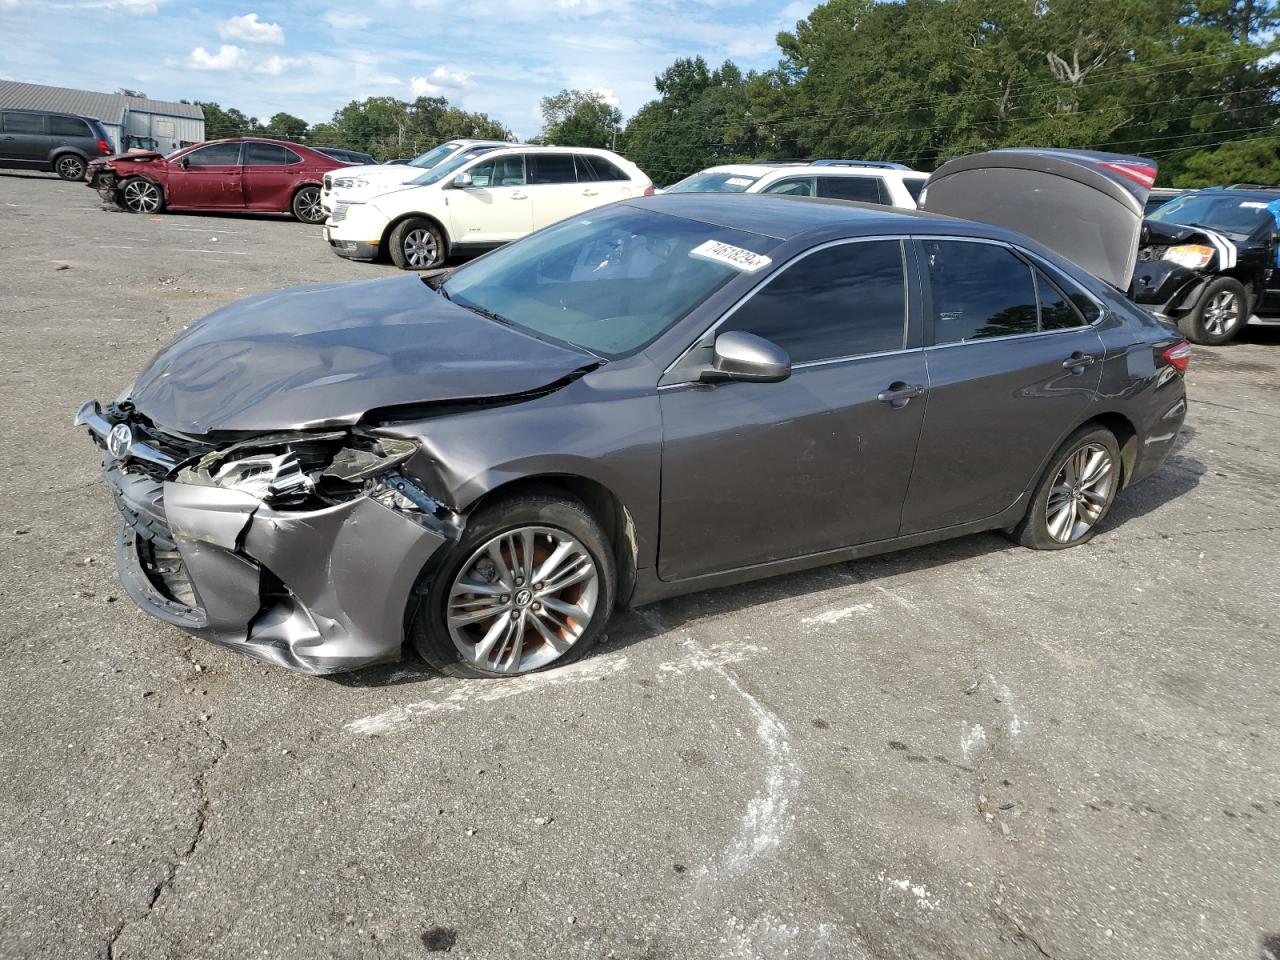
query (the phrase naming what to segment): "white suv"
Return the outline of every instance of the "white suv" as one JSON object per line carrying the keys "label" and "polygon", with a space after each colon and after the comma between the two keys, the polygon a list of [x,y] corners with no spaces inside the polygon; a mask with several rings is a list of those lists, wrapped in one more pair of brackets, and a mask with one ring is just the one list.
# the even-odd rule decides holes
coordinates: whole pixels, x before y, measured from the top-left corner
{"label": "white suv", "polygon": [[371,187],[390,187],[408,182],[428,170],[464,154],[475,156],[486,150],[511,145],[504,141],[458,139],[443,143],[405,163],[361,165],[339,169],[325,175],[322,182],[321,204],[326,214],[330,212],[334,203],[350,190],[367,190]]}
{"label": "white suv", "polygon": [[473,157],[457,156],[399,187],[374,193],[371,188],[336,201],[324,228],[324,237],[337,255],[352,259],[373,261],[385,249],[395,264],[403,269],[424,269],[441,266],[452,251],[488,248],[512,241],[560,220],[613,201],[653,193],[652,182],[634,164],[607,150],[584,148],[509,146]]}
{"label": "white suv", "polygon": [[664,193],[713,192],[766,193],[838,199],[914,209],[928,175],[900,164],[845,160],[821,160],[805,163],[785,162],[732,164],[712,167],[690,176],[667,188]]}

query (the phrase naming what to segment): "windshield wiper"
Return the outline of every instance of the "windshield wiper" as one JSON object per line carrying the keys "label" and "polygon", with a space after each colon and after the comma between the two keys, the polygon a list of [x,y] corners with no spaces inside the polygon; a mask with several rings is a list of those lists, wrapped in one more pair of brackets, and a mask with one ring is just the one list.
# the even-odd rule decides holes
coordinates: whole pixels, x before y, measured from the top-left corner
{"label": "windshield wiper", "polygon": [[455,302],[467,309],[483,317],[510,327],[516,326],[511,320],[493,311],[470,302],[454,301],[450,298],[451,302]]}

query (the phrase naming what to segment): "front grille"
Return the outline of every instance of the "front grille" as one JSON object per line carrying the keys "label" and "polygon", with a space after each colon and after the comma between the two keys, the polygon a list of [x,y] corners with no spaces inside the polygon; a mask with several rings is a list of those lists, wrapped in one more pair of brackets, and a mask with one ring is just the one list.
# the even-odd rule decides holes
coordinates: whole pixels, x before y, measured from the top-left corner
{"label": "front grille", "polygon": [[1142,262],[1157,261],[1163,259],[1166,252],[1170,248],[1167,246],[1153,245],[1141,247],[1138,252],[1137,261]]}

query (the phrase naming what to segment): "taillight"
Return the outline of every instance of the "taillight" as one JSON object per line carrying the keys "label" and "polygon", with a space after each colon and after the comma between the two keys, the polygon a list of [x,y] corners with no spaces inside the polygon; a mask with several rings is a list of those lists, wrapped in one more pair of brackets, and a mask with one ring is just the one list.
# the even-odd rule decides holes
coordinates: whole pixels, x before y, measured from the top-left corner
{"label": "taillight", "polygon": [[105,139],[99,138],[97,142],[97,147],[101,156],[109,156],[112,152],[110,145]]}
{"label": "taillight", "polygon": [[1189,364],[1191,349],[1190,344],[1185,340],[1168,347],[1163,351],[1162,356],[1166,363],[1176,369],[1181,373],[1185,372]]}
{"label": "taillight", "polygon": [[655,195],[655,189],[651,182],[651,184],[645,188],[643,195],[647,197]]}

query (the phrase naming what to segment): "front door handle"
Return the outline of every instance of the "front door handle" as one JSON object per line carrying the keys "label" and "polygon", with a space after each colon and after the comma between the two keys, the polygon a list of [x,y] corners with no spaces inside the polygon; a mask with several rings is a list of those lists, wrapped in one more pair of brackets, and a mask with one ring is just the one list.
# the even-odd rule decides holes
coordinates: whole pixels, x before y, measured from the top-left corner
{"label": "front door handle", "polygon": [[587,196],[594,196],[598,194],[598,190],[588,188],[583,190],[582,195]]}
{"label": "front door handle", "polygon": [[1087,367],[1099,361],[1098,357],[1077,351],[1061,363],[1062,367],[1076,373],[1082,372]]}
{"label": "front door handle", "polygon": [[511,193],[511,199],[520,200],[527,199],[527,194],[516,192]]}
{"label": "front door handle", "polygon": [[917,384],[909,384],[899,381],[893,383],[885,390],[879,393],[877,398],[880,402],[889,404],[896,409],[903,407],[912,399],[925,394],[925,386]]}

